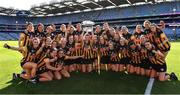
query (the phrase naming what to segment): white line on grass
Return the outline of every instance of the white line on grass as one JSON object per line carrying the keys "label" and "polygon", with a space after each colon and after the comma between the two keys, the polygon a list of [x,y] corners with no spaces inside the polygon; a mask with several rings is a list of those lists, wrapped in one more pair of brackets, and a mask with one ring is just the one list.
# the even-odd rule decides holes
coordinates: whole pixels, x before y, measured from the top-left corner
{"label": "white line on grass", "polygon": [[147,86],[145,91],[144,95],[150,95],[151,93],[151,92],[153,85],[154,82],[154,78],[150,78]]}

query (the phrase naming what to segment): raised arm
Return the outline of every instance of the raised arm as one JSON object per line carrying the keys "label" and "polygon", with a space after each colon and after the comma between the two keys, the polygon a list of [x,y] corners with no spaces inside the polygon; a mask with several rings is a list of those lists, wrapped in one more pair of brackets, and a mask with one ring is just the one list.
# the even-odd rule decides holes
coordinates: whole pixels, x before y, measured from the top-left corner
{"label": "raised arm", "polygon": [[73,59],[82,58],[85,56],[65,56],[65,60],[69,59]]}
{"label": "raised arm", "polygon": [[38,55],[42,52],[45,45],[45,42],[43,42],[41,46],[36,53],[36,55]]}

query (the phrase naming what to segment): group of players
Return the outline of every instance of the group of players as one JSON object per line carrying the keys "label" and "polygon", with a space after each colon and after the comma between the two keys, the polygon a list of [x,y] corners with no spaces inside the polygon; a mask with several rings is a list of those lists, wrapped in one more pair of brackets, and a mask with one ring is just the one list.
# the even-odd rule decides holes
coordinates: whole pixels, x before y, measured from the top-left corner
{"label": "group of players", "polygon": [[11,46],[6,43],[4,46],[5,48],[15,50],[20,52],[23,57],[21,61],[21,66],[24,72],[20,74],[13,74],[13,78],[21,78],[29,80],[31,82],[35,83],[39,81],[50,81],[54,79],[60,80],[63,77],[69,78],[71,72],[77,71],[84,72],[88,72],[97,71],[99,74],[101,70],[113,71],[118,72],[125,72],[129,74],[135,74],[155,78],[161,81],[165,81],[169,79],[173,79],[177,80],[176,74],[172,73],[170,74],[166,73],[167,67],[165,59],[171,47],[170,43],[163,30],[165,26],[164,22],[161,20],[159,25],[154,24],[147,20],[146,19],[142,25],[137,25],[132,34],[130,33],[127,27],[123,26],[120,28],[114,28],[109,26],[107,22],[104,23],[102,27],[100,25],[96,25],[94,31],[90,32],[83,31],[81,23],[77,23],[74,27],[71,23],[67,25],[63,24],[60,27],[60,31],[56,31],[56,27],[53,23],[45,28],[44,29],[44,25],[41,23],[38,24],[36,30],[31,22],[28,23],[25,31],[20,34],[20,38],[18,42],[18,47]]}

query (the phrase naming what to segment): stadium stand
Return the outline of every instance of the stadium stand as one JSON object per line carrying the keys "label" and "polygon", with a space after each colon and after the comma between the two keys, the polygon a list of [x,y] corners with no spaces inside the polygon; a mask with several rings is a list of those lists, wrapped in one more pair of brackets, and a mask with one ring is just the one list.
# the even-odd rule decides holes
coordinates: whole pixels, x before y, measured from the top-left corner
{"label": "stadium stand", "polygon": [[92,0],[88,0],[84,2],[78,2],[75,0],[66,0],[63,2],[56,2],[39,6],[32,7],[29,11],[8,9],[0,7],[0,40],[17,40],[18,38],[18,34],[24,30],[25,28],[25,24],[28,22],[32,22],[36,25],[41,22],[42,23],[46,26],[52,23],[54,23],[57,27],[59,30],[59,26],[63,23],[67,24],[71,22],[73,24],[84,21],[85,20],[91,20],[96,22],[96,24],[101,24],[106,21],[109,22],[110,25],[114,27],[119,26],[126,25],[130,30],[132,32],[136,24],[142,24],[145,19],[149,20],[154,23],[158,24],[160,20],[164,20],[166,23],[166,29],[164,30],[166,34],[167,34],[169,38],[173,38],[175,33],[179,38],[180,36],[180,27],[179,29],[180,23],[180,2],[179,0],[171,1],[160,2],[156,2],[156,0],[100,0],[96,1]]}

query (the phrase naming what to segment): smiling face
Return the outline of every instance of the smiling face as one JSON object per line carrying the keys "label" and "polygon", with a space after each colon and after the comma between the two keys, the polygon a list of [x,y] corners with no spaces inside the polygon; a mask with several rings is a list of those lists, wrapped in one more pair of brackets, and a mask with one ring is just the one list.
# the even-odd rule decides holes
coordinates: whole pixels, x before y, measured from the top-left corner
{"label": "smiling face", "polygon": [[58,52],[58,57],[60,58],[64,56],[64,52],[65,51],[61,50],[59,51]]}
{"label": "smiling face", "polygon": [[86,41],[89,41],[90,40],[90,36],[88,35],[86,35],[85,38]]}
{"label": "smiling face", "polygon": [[34,27],[32,23],[29,23],[27,27],[27,30],[30,32],[34,32]]}
{"label": "smiling face", "polygon": [[150,28],[151,31],[155,33],[156,31],[156,26],[155,25],[151,25]]}
{"label": "smiling face", "polygon": [[40,43],[39,39],[38,38],[34,38],[32,43],[34,48],[38,48]]}
{"label": "smiling face", "polygon": [[69,35],[68,41],[69,39],[69,43],[73,43],[74,39],[75,38],[71,35],[70,37]]}
{"label": "smiling face", "polygon": [[62,46],[66,46],[67,41],[66,38],[61,38],[61,44]]}
{"label": "smiling face", "polygon": [[40,23],[37,28],[38,30],[38,32],[43,32],[44,28],[43,24],[41,23]]}
{"label": "smiling face", "polygon": [[125,45],[125,41],[122,37],[120,40],[121,41],[119,41],[121,46],[124,46]]}
{"label": "smiling face", "polygon": [[126,26],[122,26],[121,28],[121,32],[124,34],[127,34],[128,32],[128,28]]}
{"label": "smiling face", "polygon": [[50,52],[50,56],[53,57],[53,58],[57,56],[57,51],[56,50],[52,50],[54,51]]}
{"label": "smiling face", "polygon": [[77,25],[76,23],[76,28],[79,33],[82,29],[82,27],[80,23],[78,23]]}
{"label": "smiling face", "polygon": [[50,37],[47,37],[45,42],[46,46],[50,46],[52,41]]}
{"label": "smiling face", "polygon": [[50,26],[49,26],[46,28],[46,32],[49,33],[53,32],[52,31],[52,27]]}
{"label": "smiling face", "polygon": [[137,33],[141,33],[142,31],[142,26],[141,25],[137,25],[135,31]]}
{"label": "smiling face", "polygon": [[153,49],[152,48],[152,44],[150,42],[146,42],[145,45],[145,47],[149,50]]}
{"label": "smiling face", "polygon": [[151,28],[150,27],[150,23],[151,24],[147,19],[145,22],[144,20],[143,26],[147,29]]}
{"label": "smiling face", "polygon": [[55,41],[52,42],[52,47],[56,48],[57,46],[57,42]]}
{"label": "smiling face", "polygon": [[106,31],[109,30],[109,25],[106,21],[103,25],[103,29]]}
{"label": "smiling face", "polygon": [[64,32],[66,31],[66,26],[67,25],[63,24],[60,26],[60,30]]}
{"label": "smiling face", "polygon": [[103,44],[105,43],[105,41],[103,37],[101,35],[100,39],[100,43]]}
{"label": "smiling face", "polygon": [[113,43],[111,41],[109,44],[109,49],[112,49],[110,50],[114,49]]}

